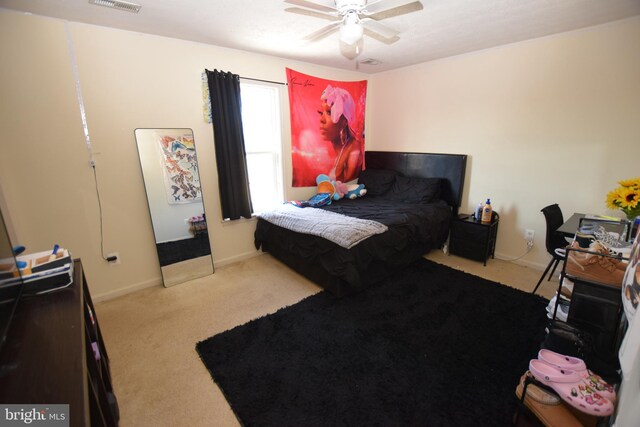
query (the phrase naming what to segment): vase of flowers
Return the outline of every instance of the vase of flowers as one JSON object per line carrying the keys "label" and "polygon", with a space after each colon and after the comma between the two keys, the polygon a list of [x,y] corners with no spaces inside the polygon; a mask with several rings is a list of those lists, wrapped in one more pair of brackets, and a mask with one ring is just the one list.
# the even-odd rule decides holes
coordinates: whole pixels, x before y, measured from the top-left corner
{"label": "vase of flowers", "polygon": [[640,176],[639,178],[618,181],[619,186],[611,191],[607,194],[606,204],[608,208],[615,209],[620,209],[625,215],[633,228],[636,217],[640,216]]}

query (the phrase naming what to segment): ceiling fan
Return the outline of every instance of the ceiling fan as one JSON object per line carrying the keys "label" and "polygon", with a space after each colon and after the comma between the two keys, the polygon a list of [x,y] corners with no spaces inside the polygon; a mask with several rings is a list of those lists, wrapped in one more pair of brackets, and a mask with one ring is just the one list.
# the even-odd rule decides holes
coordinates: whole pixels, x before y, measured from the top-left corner
{"label": "ceiling fan", "polygon": [[420,1],[406,0],[284,0],[285,2],[301,7],[292,7],[285,9],[285,11],[329,20],[333,22],[308,35],[304,39],[310,41],[316,41],[324,38],[339,30],[341,42],[349,46],[355,46],[357,51],[364,34],[382,42],[389,44],[399,40],[399,32],[379,22],[384,19],[422,10],[423,6]]}

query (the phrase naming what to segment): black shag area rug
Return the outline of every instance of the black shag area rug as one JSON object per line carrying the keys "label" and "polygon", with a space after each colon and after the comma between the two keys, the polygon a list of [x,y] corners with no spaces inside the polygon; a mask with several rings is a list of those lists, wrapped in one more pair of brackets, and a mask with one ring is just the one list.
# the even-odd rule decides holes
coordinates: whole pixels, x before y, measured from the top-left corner
{"label": "black shag area rug", "polygon": [[197,343],[196,349],[215,381],[221,389],[241,424],[253,426],[509,426],[516,408],[515,388],[530,359],[535,358],[544,334],[547,301],[542,298],[426,260],[421,259],[400,274],[358,294],[339,299],[322,292],[276,312]]}

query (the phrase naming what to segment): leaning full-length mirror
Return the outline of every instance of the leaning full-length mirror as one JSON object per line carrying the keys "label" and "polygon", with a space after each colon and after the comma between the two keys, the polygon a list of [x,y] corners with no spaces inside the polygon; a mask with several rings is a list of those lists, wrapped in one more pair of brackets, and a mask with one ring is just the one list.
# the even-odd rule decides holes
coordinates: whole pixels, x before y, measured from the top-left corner
{"label": "leaning full-length mirror", "polygon": [[212,274],[214,270],[212,257],[199,177],[194,137],[191,129],[170,128],[166,129],[135,129],[135,135],[153,229],[157,251],[165,287]]}

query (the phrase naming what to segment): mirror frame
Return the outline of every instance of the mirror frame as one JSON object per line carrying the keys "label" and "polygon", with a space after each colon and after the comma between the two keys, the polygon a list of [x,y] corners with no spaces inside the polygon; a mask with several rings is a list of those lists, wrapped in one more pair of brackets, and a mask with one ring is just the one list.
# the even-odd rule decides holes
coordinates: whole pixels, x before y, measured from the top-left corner
{"label": "mirror frame", "polygon": [[[160,245],[168,242],[158,242],[159,231],[154,220],[154,210],[149,192],[151,191],[155,198],[160,198],[159,189],[154,190],[149,174],[149,170],[145,171],[145,166],[154,161],[153,158],[146,159],[143,155],[145,151],[145,143],[156,136],[144,135],[143,131],[158,132],[166,131],[168,135],[189,134],[193,140],[193,145],[196,156],[196,165],[199,174],[199,168],[197,160],[197,152],[193,130],[189,128],[135,128],[134,134],[147,205],[159,263],[164,287],[168,287],[215,273],[208,227],[206,231],[206,242],[208,253],[203,255],[168,264],[163,266],[161,260],[163,256],[160,250]],[[163,179],[162,186],[166,192],[165,177],[161,157],[158,155],[159,169]],[[205,222],[207,217],[204,205],[204,196],[200,187],[200,203]],[[209,264],[205,261],[205,257],[210,260],[210,269],[208,268]],[[193,239],[197,238],[198,232],[194,231]]]}

